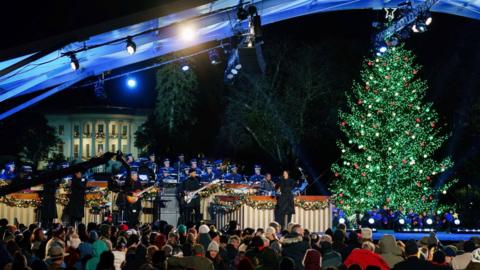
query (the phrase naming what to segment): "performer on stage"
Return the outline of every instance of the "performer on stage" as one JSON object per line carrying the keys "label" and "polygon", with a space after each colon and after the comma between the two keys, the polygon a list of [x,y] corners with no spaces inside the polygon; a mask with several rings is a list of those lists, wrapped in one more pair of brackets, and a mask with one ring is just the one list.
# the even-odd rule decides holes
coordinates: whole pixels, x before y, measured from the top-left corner
{"label": "performer on stage", "polygon": [[266,177],[261,174],[261,166],[259,165],[255,165],[254,168],[254,173],[249,179],[250,182],[259,182],[261,181]]}
{"label": "performer on stage", "polygon": [[180,203],[181,216],[182,224],[186,224],[191,223],[199,224],[201,219],[200,206],[200,200],[199,195],[192,199],[190,203],[188,203],[183,200],[183,196],[189,192],[198,190],[201,186],[199,178],[196,174],[196,170],[190,167],[189,172],[189,177],[181,184],[179,192],[181,196]]}
{"label": "performer on stage", "polygon": [[16,170],[15,163],[12,161],[9,162],[5,164],[5,169],[1,171],[0,175],[0,179],[8,181],[10,181],[15,178],[16,175],[15,168]]}
{"label": "performer on stage", "polygon": [[267,193],[274,192],[275,190],[275,184],[272,180],[272,177],[270,173],[266,173],[264,178],[260,183],[260,192],[263,193]]}
{"label": "performer on stage", "polygon": [[205,172],[201,177],[203,182],[210,182],[216,179],[217,179],[217,177],[214,173],[213,170],[213,166],[209,164],[208,163],[205,167]]}
{"label": "performer on stage", "polygon": [[148,162],[147,163],[147,167],[151,170],[156,174],[158,170],[157,171],[157,166],[155,153],[151,152],[153,153],[150,153]]}
{"label": "performer on stage", "polygon": [[294,180],[289,178],[289,172],[284,169],[282,177],[277,184],[276,187],[277,190],[280,190],[281,194],[277,198],[277,203],[275,209],[276,216],[276,220],[284,229],[287,224],[291,222],[292,214],[295,214],[294,200],[294,196],[292,190],[298,183]]}
{"label": "performer on stage", "polygon": [[185,159],[185,158],[184,154],[179,154],[178,156],[178,160],[175,162],[174,167],[177,171],[177,173],[180,173],[182,169],[186,166]]}
{"label": "performer on stage", "polygon": [[[139,223],[139,219],[142,208],[141,201],[141,197],[139,197],[137,201],[132,203],[127,200],[125,207],[125,213],[129,227],[133,227]],[[142,190],[142,185],[138,179],[138,168],[132,165],[131,170],[130,182],[127,180],[125,190],[127,196],[131,196],[135,194],[132,194]]]}
{"label": "performer on stage", "polygon": [[[46,182],[43,186],[43,190],[41,193],[41,199],[42,197],[40,208],[40,214],[41,226],[44,228],[49,228],[53,224],[53,220],[57,218],[56,197],[55,197],[57,189],[59,185],[60,179],[55,179],[57,180],[53,180]],[[48,170],[53,170],[53,164],[50,164]]]}
{"label": "performer on stage", "polygon": [[238,169],[236,165],[232,165],[231,168],[231,173],[228,173],[224,175],[224,179],[227,180],[233,181],[235,183],[239,183],[244,181],[243,176],[240,174],[238,174]]}
{"label": "performer on stage", "polygon": [[69,198],[69,202],[67,206],[66,213],[68,215],[71,227],[76,225],[76,224],[81,222],[84,215],[86,183],[85,179],[82,177],[82,173],[83,172],[79,171],[74,173],[73,177],[71,180],[71,186],[70,184],[71,193]]}

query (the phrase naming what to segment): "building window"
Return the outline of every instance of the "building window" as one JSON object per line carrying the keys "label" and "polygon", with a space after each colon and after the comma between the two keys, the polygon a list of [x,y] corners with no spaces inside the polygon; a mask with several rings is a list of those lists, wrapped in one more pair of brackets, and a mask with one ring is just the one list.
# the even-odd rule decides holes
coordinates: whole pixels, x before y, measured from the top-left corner
{"label": "building window", "polygon": [[88,137],[91,135],[90,130],[90,126],[91,125],[87,124],[86,123],[85,130],[84,134]]}
{"label": "building window", "polygon": [[74,146],[74,151],[73,155],[75,159],[78,159],[79,155],[79,146],[80,145],[76,144]]}
{"label": "building window", "polygon": [[90,156],[90,145],[88,144],[86,144],[86,152],[85,150],[86,154],[86,157],[89,158]]}
{"label": "building window", "polygon": [[59,135],[64,135],[64,125],[59,125],[58,132]]}
{"label": "building window", "polygon": [[111,151],[114,152],[116,151],[115,146],[115,144],[112,144],[111,147]]}
{"label": "building window", "polygon": [[73,134],[74,138],[78,138],[79,136],[79,125],[74,125],[74,127]]}
{"label": "building window", "polygon": [[127,153],[127,145],[125,144],[123,145],[122,146],[122,151],[123,153]]}
{"label": "building window", "polygon": [[59,143],[58,146],[58,152],[63,154],[64,152],[64,142],[63,141]]}
{"label": "building window", "polygon": [[103,138],[105,137],[104,130],[104,126],[103,124],[99,124],[97,127],[96,139],[97,138]]}
{"label": "building window", "polygon": [[104,145],[102,144],[98,144],[98,148],[97,152],[101,154],[103,154],[104,150]]}
{"label": "building window", "polygon": [[103,124],[99,124],[98,127],[98,132],[103,133],[104,131],[104,125]]}
{"label": "building window", "polygon": [[116,125],[112,125],[112,132],[111,132],[114,137],[116,134]]}
{"label": "building window", "polygon": [[123,127],[122,125],[122,137],[127,137],[128,126],[124,125]]}

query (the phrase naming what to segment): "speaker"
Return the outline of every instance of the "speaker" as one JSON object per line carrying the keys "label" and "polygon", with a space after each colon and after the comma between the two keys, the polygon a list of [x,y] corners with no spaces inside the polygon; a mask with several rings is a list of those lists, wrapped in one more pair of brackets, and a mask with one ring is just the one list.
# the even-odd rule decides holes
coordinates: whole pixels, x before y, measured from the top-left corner
{"label": "speaker", "polygon": [[264,59],[261,45],[257,45],[253,47],[243,47],[238,49],[239,57],[240,62],[244,71],[249,74],[256,74],[260,75],[265,73],[266,68],[266,64]]}
{"label": "speaker", "polygon": [[154,209],[158,210],[158,211],[160,215],[158,218],[158,213],[154,213],[154,220],[163,220],[167,222],[172,225],[176,226],[180,215],[179,212],[179,207],[177,198],[173,195],[166,195],[161,197],[162,203],[160,204],[161,208],[155,208],[157,204],[157,203],[153,204],[155,205]]}

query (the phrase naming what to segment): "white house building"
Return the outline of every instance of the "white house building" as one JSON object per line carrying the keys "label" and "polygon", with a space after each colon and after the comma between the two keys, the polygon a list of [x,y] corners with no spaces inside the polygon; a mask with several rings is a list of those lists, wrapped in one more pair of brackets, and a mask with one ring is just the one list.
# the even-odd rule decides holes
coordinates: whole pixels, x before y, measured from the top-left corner
{"label": "white house building", "polygon": [[69,160],[85,160],[108,151],[114,152],[120,150],[124,153],[131,153],[137,158],[141,150],[134,146],[135,138],[135,133],[147,119],[148,111],[139,109],[119,107],[78,107],[68,111],[46,113],[45,116],[50,126],[54,127],[61,141],[56,152],[61,153]]}

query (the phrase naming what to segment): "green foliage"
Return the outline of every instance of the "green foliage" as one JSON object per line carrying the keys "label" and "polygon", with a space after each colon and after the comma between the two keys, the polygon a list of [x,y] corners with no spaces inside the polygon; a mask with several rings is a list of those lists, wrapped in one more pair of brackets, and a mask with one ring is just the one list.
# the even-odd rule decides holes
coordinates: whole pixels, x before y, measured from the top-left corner
{"label": "green foliage", "polygon": [[39,162],[48,158],[49,152],[55,148],[60,141],[56,134],[55,129],[47,124],[47,121],[43,115],[33,112],[22,112],[12,117],[0,122],[0,135],[0,140],[7,143],[3,144],[1,154],[6,155],[11,155],[19,157],[20,161],[31,163],[35,168]]}
{"label": "green foliage", "polygon": [[167,129],[170,134],[177,132],[179,128],[186,124],[192,124],[196,121],[192,113],[196,101],[197,79],[195,73],[191,70],[187,72],[182,71],[180,62],[177,61],[163,66],[158,69],[156,76],[157,80],[156,84],[157,94],[157,98],[154,112],[154,116],[156,124]]}
{"label": "green foliage", "polygon": [[331,165],[336,178],[331,188],[337,206],[350,213],[356,210],[367,210],[375,206],[387,205],[393,207],[401,206],[419,211],[432,210],[437,207],[439,192],[448,189],[455,181],[446,181],[436,186],[435,182],[440,174],[453,165],[449,157],[439,162],[433,159],[435,151],[449,138],[442,134],[438,117],[431,103],[425,103],[426,82],[417,77],[420,67],[414,63],[414,55],[400,46],[395,48],[390,48],[386,53],[365,62],[360,82],[355,82],[351,93],[346,94],[349,110],[339,111],[340,129],[345,136],[345,140],[339,140],[337,144],[341,151],[340,163]]}

